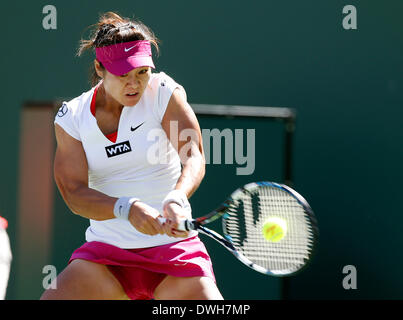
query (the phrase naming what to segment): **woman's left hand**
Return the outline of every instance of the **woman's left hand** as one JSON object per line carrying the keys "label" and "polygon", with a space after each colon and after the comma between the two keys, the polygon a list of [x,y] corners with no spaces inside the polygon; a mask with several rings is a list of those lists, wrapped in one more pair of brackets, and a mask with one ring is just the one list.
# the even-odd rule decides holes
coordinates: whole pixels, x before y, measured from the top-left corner
{"label": "woman's left hand", "polygon": [[177,230],[178,224],[182,219],[188,218],[186,213],[186,209],[181,207],[180,205],[174,202],[169,202],[164,206],[163,211],[163,215],[166,219],[166,221],[163,225],[164,230],[167,235],[173,237],[184,238],[188,236],[188,231]]}

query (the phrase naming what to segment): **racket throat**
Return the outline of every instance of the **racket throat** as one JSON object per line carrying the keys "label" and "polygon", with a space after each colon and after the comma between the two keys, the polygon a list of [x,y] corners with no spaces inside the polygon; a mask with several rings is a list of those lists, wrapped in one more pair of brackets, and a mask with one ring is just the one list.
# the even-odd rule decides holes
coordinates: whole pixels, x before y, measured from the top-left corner
{"label": "racket throat", "polygon": [[212,230],[206,228],[201,225],[200,224],[197,228],[198,231],[203,234],[218,241],[224,245],[227,249],[233,253],[237,250],[236,249],[233,245],[232,243],[216,232]]}

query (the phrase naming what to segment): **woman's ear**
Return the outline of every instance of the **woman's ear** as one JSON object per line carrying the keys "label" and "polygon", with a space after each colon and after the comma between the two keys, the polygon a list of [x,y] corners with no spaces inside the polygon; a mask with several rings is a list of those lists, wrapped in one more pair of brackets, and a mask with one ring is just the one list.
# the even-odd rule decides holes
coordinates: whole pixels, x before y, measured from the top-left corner
{"label": "woman's ear", "polygon": [[97,74],[100,78],[104,78],[104,69],[101,65],[97,59],[94,59],[94,67]]}

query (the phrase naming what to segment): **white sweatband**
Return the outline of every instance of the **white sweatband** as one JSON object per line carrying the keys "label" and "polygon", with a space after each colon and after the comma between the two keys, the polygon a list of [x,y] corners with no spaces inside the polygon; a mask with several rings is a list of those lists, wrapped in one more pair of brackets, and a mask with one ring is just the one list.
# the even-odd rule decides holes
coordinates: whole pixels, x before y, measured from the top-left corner
{"label": "white sweatband", "polygon": [[139,200],[140,199],[129,197],[121,197],[115,202],[114,209],[114,214],[116,218],[121,219],[128,220],[130,209],[133,203]]}
{"label": "white sweatband", "polygon": [[188,208],[186,207],[190,206],[186,195],[185,192],[184,192],[180,190],[171,190],[164,199],[162,203],[162,204],[164,208],[167,203],[172,202],[176,203],[179,205],[183,208]]}

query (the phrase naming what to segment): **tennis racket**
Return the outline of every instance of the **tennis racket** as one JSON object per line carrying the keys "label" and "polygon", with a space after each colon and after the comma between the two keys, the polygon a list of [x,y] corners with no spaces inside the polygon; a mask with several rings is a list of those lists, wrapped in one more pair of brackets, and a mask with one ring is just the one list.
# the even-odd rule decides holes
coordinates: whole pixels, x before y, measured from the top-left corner
{"label": "tennis racket", "polygon": [[[216,209],[205,216],[190,220],[185,220],[180,223],[178,229],[186,231],[195,230],[215,240],[226,248],[240,261],[252,269],[261,273],[273,276],[287,276],[295,274],[304,268],[312,257],[319,233],[317,225],[317,221],[311,208],[305,199],[294,190],[287,186],[272,182],[254,182],[246,185],[236,190]],[[268,220],[272,222],[273,218],[286,223],[281,230],[285,231],[281,240],[275,242],[267,240],[263,233]],[[222,217],[223,236],[215,231],[208,229],[205,225]]]}

